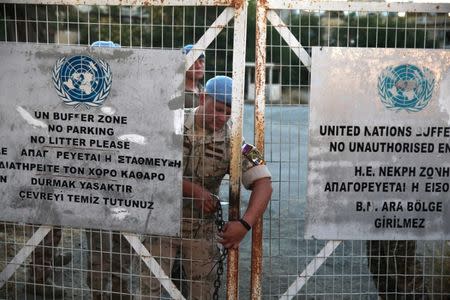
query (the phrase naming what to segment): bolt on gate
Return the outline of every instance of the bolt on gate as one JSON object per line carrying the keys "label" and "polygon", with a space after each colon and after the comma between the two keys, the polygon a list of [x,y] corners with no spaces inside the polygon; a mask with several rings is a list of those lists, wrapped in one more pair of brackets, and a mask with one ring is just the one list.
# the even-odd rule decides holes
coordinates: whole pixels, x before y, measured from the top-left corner
{"label": "bolt on gate", "polygon": [[[335,299],[377,299],[379,282],[375,282],[368,268],[368,258],[372,245],[363,241],[325,241],[304,239],[304,212],[306,207],[308,118],[311,60],[311,46],[340,47],[445,49],[450,47],[450,4],[323,1],[194,1],[82,1],[42,1],[37,2],[15,0],[0,3],[0,40],[9,43],[65,44],[87,46],[98,40],[110,40],[128,48],[180,49],[186,44],[194,44],[193,50],[186,55],[186,71],[204,51],[206,67],[204,82],[215,75],[227,75],[233,77],[232,148],[229,179],[222,187],[220,197],[229,205],[228,220],[238,219],[241,211],[239,155],[242,136],[262,150],[272,175],[274,194],[264,217],[252,230],[252,239],[243,240],[240,251],[229,251],[225,287],[220,294],[228,299]],[[1,284],[0,299],[33,299],[37,297],[36,288],[30,293],[24,293],[29,277],[27,270],[31,264],[30,255],[44,237],[50,237],[50,252],[72,252],[72,262],[52,269],[51,280],[65,290],[64,299],[90,299],[90,291],[85,279],[91,267],[87,264],[88,241],[82,228],[62,228],[61,244],[51,242],[52,227],[3,222],[0,243]],[[415,253],[405,253],[405,258],[419,260],[423,269],[421,274],[433,299],[446,299],[450,293],[450,244],[445,241],[418,241]],[[158,277],[165,290],[164,297],[176,299],[190,298],[182,293],[185,279],[169,281],[170,274],[163,274],[159,264],[141,243],[143,236],[123,232],[124,241],[132,246],[126,253],[116,253],[113,249],[106,255],[124,254],[134,261],[128,273],[119,275],[128,278],[131,296],[142,297],[139,282],[141,271],[147,268]],[[246,58],[254,61],[255,102],[244,101],[245,66]],[[277,66],[273,79],[266,83],[266,63]],[[269,91],[279,90],[280,97],[271,100]],[[117,271],[106,270],[109,276]],[[110,284],[103,289],[112,290]],[[245,200],[248,192],[242,191]],[[127,293],[117,293],[124,298]]]}

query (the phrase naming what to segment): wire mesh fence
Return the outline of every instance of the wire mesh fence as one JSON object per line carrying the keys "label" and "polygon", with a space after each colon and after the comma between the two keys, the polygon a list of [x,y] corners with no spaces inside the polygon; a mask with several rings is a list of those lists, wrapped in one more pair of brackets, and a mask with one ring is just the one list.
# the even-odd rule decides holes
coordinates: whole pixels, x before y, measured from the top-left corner
{"label": "wire mesh fence", "polygon": [[[292,51],[273,25],[268,22],[266,46],[267,71],[268,70],[266,95],[265,158],[272,175],[273,192],[271,203],[264,216],[262,299],[279,299],[328,243],[327,241],[303,239],[306,202],[307,174],[308,114],[310,74],[308,69]],[[78,45],[89,45],[98,40],[112,40],[123,47],[140,48],[180,49],[187,44],[195,44],[226,8],[222,6],[134,6],[13,4],[0,3],[0,41]],[[450,49],[450,14],[446,12],[435,12],[303,10],[287,9],[275,11],[309,54],[313,46]],[[45,250],[34,252],[35,264],[43,260],[36,256],[48,256],[57,261],[50,266],[43,265],[36,269],[31,266],[32,254],[0,290],[0,299],[91,299],[91,291],[88,282],[93,263],[89,261],[90,237],[97,235],[111,243],[114,236],[109,232],[95,231],[87,235],[84,229],[63,228],[60,235],[54,231],[50,236]],[[380,267],[382,263],[374,258],[389,258],[390,254],[365,241],[335,242],[336,247],[320,267],[307,274],[308,280],[297,293],[288,296],[298,299],[377,299],[380,287],[388,285],[385,274],[395,275]],[[417,265],[414,277],[418,277],[425,287],[415,296],[399,293],[388,299],[419,299],[426,294],[431,299],[450,299],[450,244],[446,241],[417,241],[415,250],[402,253],[404,264]],[[106,255],[111,260],[129,261],[129,270],[103,269],[102,273],[112,280],[99,288],[109,291],[127,281],[128,291],[120,290],[114,294],[119,299],[140,298],[145,265],[140,264],[138,256],[120,236],[117,240],[118,248],[97,249],[97,254]],[[233,48],[234,24],[232,19],[205,51],[205,75],[202,84],[216,75],[232,75],[233,51],[246,51]],[[0,269],[4,269],[25,245],[31,235],[39,227],[35,225],[2,222],[0,244]],[[249,299],[250,272],[250,240],[248,236],[241,245],[240,260],[240,298]],[[247,100],[244,109],[244,136],[248,142],[253,143],[253,103],[249,91],[254,88],[254,68],[249,64],[246,81]],[[250,2],[247,61],[254,61],[253,44],[254,2]],[[228,182],[224,180],[219,195],[226,205]],[[177,286],[186,293],[185,279],[178,273]],[[38,276],[49,276],[49,284],[36,282]],[[242,190],[243,209],[246,205],[249,193]],[[369,257],[378,268],[369,272]],[[71,260],[65,264],[64,255],[71,254]],[[386,245],[387,249],[397,248],[393,243]],[[167,293],[160,298],[171,298]]]}
{"label": "wire mesh fence", "polygon": [[[267,81],[266,88],[277,89],[279,97],[270,99],[275,93],[266,93],[268,104],[266,108],[265,156],[273,173],[274,193],[264,223],[264,278],[263,299],[278,298],[285,294],[289,286],[295,282],[308,265],[325,245],[325,241],[303,240],[307,181],[308,106],[310,99],[310,72],[289,45],[294,41],[284,40],[279,32],[281,26],[268,23],[266,62],[279,68],[278,76],[271,82]],[[378,299],[378,290],[383,295],[383,299],[448,299],[450,294],[449,243],[445,241],[411,242],[389,242],[343,241],[321,266],[317,264],[313,269],[316,273],[302,273],[306,277],[312,276],[304,285],[299,285],[298,294],[288,294],[289,299]],[[292,34],[310,55],[313,46],[336,47],[449,49],[450,45],[449,13],[436,13],[368,11],[305,10],[274,10]],[[411,283],[410,293],[400,287]],[[394,251],[401,263],[393,261]],[[405,273],[411,276],[404,276],[406,267],[414,268]],[[384,245],[384,251],[380,251],[380,244]]]}
{"label": "wire mesh fence", "polygon": [[[112,41],[126,48],[177,49],[181,52],[181,48],[187,44],[196,44],[199,40],[225,10],[224,6],[123,6],[89,5],[83,6],[1,3],[1,21],[0,40],[9,43],[23,42],[28,43],[88,46],[97,41]],[[45,238],[44,247],[38,246],[31,256],[21,265],[0,291],[0,299],[89,299],[106,298],[119,299],[144,298],[143,282],[150,281],[151,286],[159,286],[159,281],[149,277],[149,270],[126,240],[116,232],[73,228],[64,228],[61,230],[55,229]],[[205,75],[200,83],[203,87],[207,80],[217,75],[232,75],[233,32],[234,22],[226,20],[221,27],[221,31],[208,48],[204,49]],[[40,227],[35,225],[2,222],[1,265],[2,271],[20,253],[33,233]],[[189,298],[194,291],[185,289],[190,283],[200,283],[202,278],[188,280],[179,266],[182,262],[191,265],[200,262],[191,256],[187,258],[187,253],[161,253],[158,262],[163,265],[164,257],[172,255],[177,257],[173,273],[169,272],[178,288]],[[150,250],[165,249],[166,244],[154,237],[141,236],[141,240],[146,240]],[[171,299],[170,294],[162,289],[160,298]],[[177,240],[167,242],[174,245]]]}

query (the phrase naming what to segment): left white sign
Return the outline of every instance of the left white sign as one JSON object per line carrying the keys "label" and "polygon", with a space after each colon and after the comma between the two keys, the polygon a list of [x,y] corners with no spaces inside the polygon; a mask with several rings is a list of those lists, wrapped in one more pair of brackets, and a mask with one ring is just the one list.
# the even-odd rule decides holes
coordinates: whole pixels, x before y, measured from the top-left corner
{"label": "left white sign", "polygon": [[164,50],[100,48],[47,45],[15,44],[1,43],[0,51],[0,220],[40,224],[63,225],[85,228],[106,229],[175,236],[179,235],[180,227],[181,204],[183,103],[184,57],[180,51]]}

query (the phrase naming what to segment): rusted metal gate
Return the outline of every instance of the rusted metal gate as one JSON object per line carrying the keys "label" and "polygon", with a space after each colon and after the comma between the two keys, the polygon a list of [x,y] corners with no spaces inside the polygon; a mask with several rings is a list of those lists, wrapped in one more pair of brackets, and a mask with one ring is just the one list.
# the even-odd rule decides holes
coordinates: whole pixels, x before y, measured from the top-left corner
{"label": "rusted metal gate", "polygon": [[[238,165],[242,131],[248,131],[246,138],[252,141],[265,152],[265,158],[273,175],[274,192],[270,206],[264,217],[252,230],[252,242],[244,240],[240,251],[231,251],[227,263],[227,289],[221,294],[228,299],[377,299],[377,292],[368,269],[364,241],[320,241],[303,239],[306,180],[306,156],[309,90],[310,46],[421,48],[450,48],[450,4],[320,1],[280,1],[276,0],[246,1],[205,0],[125,1],[41,1],[37,2],[16,0],[0,3],[0,40],[8,42],[46,43],[88,45],[97,40],[114,40],[124,47],[177,49],[188,43],[196,44],[186,58],[187,70],[204,50],[207,58],[207,77],[226,74],[233,77],[233,142],[230,180],[225,185],[229,185],[229,219],[238,219],[240,212],[240,171]],[[27,257],[51,228],[12,223],[2,223],[0,245],[1,282],[0,299],[23,299],[22,289],[26,283]],[[87,271],[83,265],[87,244],[81,229],[64,228],[62,245],[53,245],[54,250],[72,252],[79,260],[55,271],[54,277],[65,276],[62,285],[66,291],[64,299],[89,299],[89,290],[83,279]],[[417,258],[424,264],[424,275],[429,282],[433,299],[448,299],[450,292],[450,245],[446,241],[418,242]],[[253,20],[247,12],[249,3],[256,17],[255,84],[255,102],[244,105],[244,96],[247,20]],[[265,63],[277,65],[281,69],[275,79],[281,86],[282,95],[280,103],[265,98],[266,84]],[[149,258],[136,235],[124,233],[137,252],[132,255]],[[171,297],[181,299],[179,292],[166,278],[163,282]],[[156,272],[158,267],[151,259],[146,259],[145,265]],[[38,229],[30,240],[25,232]]]}
{"label": "rusted metal gate", "polygon": [[[205,77],[208,79],[216,75],[227,75],[233,78],[232,145],[232,160],[229,181],[229,219],[239,219],[240,177],[239,161],[242,136],[242,119],[243,103],[247,5],[245,1],[170,1],[85,1],[81,2],[67,1],[6,1],[0,4],[1,17],[1,40],[8,43],[15,42],[84,45],[89,45],[98,40],[111,40],[123,47],[180,49],[187,44],[194,44],[193,48],[186,56],[186,70],[190,68],[200,55],[206,52],[207,64]],[[25,298],[26,272],[29,256],[39,243],[53,229],[48,226],[35,226],[20,224],[2,223],[2,247],[1,262],[2,266],[0,298]],[[59,278],[60,285],[67,290],[65,297],[73,299],[90,298],[85,282],[86,269],[84,262],[84,255],[86,244],[82,231],[74,228],[63,228],[62,244],[52,246],[54,252],[72,252],[74,261],[70,264],[53,271],[53,279]],[[142,237],[123,232],[124,236],[136,252],[131,256],[138,256],[152,272],[157,275],[170,298],[184,299],[180,292],[141,243]],[[238,299],[238,251],[230,251],[227,263],[227,299]],[[29,241],[25,231],[36,231]],[[39,296],[35,293],[27,294],[29,299]],[[139,297],[139,292],[134,289],[133,295]]]}
{"label": "rusted metal gate", "polygon": [[[272,170],[279,170],[273,179],[275,192],[272,198],[271,206],[264,220],[264,234],[253,232],[251,299],[378,299],[378,294],[367,266],[365,241],[323,241],[303,239],[306,180],[307,167],[306,162],[306,136],[308,120],[307,107],[309,100],[311,60],[310,52],[312,46],[345,47],[411,48],[446,49],[450,48],[450,5],[446,3],[411,3],[341,1],[295,1],[261,0],[256,3],[256,38],[255,142],[261,148],[265,146],[265,156]],[[432,299],[447,299],[450,294],[449,243],[445,241],[418,242],[417,252],[406,254],[405,260],[417,260],[421,262],[424,270],[422,276],[426,282],[429,295]],[[282,87],[282,102],[269,101],[265,96],[271,83],[266,84],[266,63],[281,67],[279,82]],[[390,297],[409,299],[415,296],[398,294]],[[306,110],[295,112],[292,111],[306,105]]]}

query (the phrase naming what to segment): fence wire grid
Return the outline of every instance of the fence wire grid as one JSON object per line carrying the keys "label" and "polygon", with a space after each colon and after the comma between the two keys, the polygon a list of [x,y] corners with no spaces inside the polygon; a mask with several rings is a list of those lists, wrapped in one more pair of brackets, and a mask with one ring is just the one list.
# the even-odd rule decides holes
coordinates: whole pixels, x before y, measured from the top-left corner
{"label": "fence wire grid", "polygon": [[[264,221],[264,265],[264,299],[279,298],[306,268],[320,250],[326,245],[326,241],[304,240],[304,214],[306,206],[308,126],[308,109],[310,86],[310,73],[279,33],[276,27],[267,21],[266,54],[267,70],[272,66],[276,69],[272,89],[278,89],[278,93],[266,92],[266,106],[265,156],[273,173],[274,191],[270,205]],[[275,10],[290,31],[310,55],[313,46],[336,47],[450,49],[450,13],[418,13],[392,12]],[[315,274],[305,274],[311,277],[295,297],[291,294],[286,296],[296,299],[378,299],[377,287],[391,290],[384,275],[389,272],[380,267],[381,261],[394,251],[395,243],[387,245],[391,250],[379,252],[374,244],[363,241],[343,241],[318,269]],[[417,292],[416,296],[406,293],[391,294],[388,299],[428,299],[450,299],[449,241],[418,241],[414,253],[412,244],[407,251],[399,252],[403,263],[416,265],[414,273],[424,284],[426,292]],[[374,277],[368,269],[368,259],[369,255],[377,266],[378,276]],[[267,79],[266,88],[272,88]],[[393,276],[402,274],[399,269]],[[277,95],[282,95],[277,99],[270,99]]]}
{"label": "fence wire grid", "polygon": [[[273,195],[264,217],[262,299],[279,299],[329,241],[303,239],[306,202],[308,125],[308,109],[310,86],[310,73],[271,23],[267,20],[266,61],[265,159],[272,174]],[[139,48],[180,49],[187,44],[195,44],[226,8],[221,6],[127,6],[22,4],[0,3],[0,41],[11,43],[19,42],[78,45],[85,46],[99,40],[111,40],[124,47]],[[450,12],[426,13],[415,12],[308,10],[283,9],[274,11],[309,54],[313,46],[397,48],[450,49]],[[383,254],[373,257],[372,245],[365,241],[342,241],[336,248],[309,278],[298,292],[283,299],[378,299],[378,288],[384,284],[382,269],[374,277],[368,269],[369,258],[380,258]],[[31,255],[0,290],[0,299],[91,299],[91,291],[86,282],[91,267],[87,262],[89,238],[84,229],[63,227],[61,231],[61,243],[51,243],[47,249],[53,257],[69,252],[73,259],[67,264],[60,262],[52,267],[50,281],[63,290],[61,296],[55,288],[43,296],[38,290],[48,286],[32,280],[37,274],[30,273]],[[450,241],[417,241],[415,253],[406,251],[402,255],[406,264],[412,261],[421,266],[415,276],[420,277],[426,289],[416,296],[401,294],[391,295],[390,299],[450,299]],[[205,51],[205,77],[202,83],[216,75],[232,75],[233,51],[246,51],[233,48],[234,25],[232,19]],[[255,2],[250,0],[247,27],[247,61],[243,129],[246,140],[253,144],[254,112],[254,52]],[[121,270],[105,271],[108,276],[116,275],[129,281],[129,291],[116,293],[117,299],[138,299],[142,298],[140,283],[145,266],[139,263],[139,257],[131,248],[124,252],[126,241],[119,239],[120,248],[102,252],[112,259],[131,260],[130,270],[124,274]],[[0,270],[4,268],[20,251],[39,225],[2,222],[0,229]],[[251,241],[248,235],[241,245],[239,294],[241,299],[249,299]],[[220,196],[226,204],[228,185],[226,179],[220,190]],[[241,210],[245,208],[249,193],[243,190]],[[183,280],[174,280],[183,292]],[[103,290],[112,290],[110,282]],[[223,286],[220,298],[226,297]],[[102,231],[111,239],[111,232]],[[396,247],[394,242],[387,247]],[[165,293],[162,298],[171,298]],[[111,284],[122,284],[120,280]]]}

